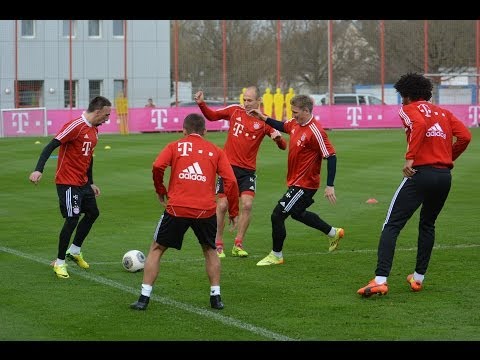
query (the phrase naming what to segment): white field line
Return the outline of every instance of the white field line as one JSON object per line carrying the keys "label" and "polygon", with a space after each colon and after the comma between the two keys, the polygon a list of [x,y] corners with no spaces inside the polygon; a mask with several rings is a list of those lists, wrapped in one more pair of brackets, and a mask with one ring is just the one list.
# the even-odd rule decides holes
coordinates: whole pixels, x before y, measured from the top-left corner
{"label": "white field line", "polygon": [[[303,252],[288,252],[284,253],[284,257],[298,257],[324,255],[331,256],[335,254],[367,253],[376,253],[378,249],[357,249],[353,250],[337,250],[331,253],[326,250],[324,251],[301,253]],[[459,245],[435,245],[433,249],[436,250],[445,250],[458,249],[475,248],[480,247],[480,244],[461,244]],[[204,262],[204,256],[200,255],[194,258],[170,259],[162,258],[161,263],[166,263],[198,262]],[[121,265],[121,261],[113,262],[89,262],[89,264],[102,265]],[[396,247],[395,252],[402,251],[407,252],[416,251],[417,247],[405,248],[400,248]],[[267,249],[263,255],[249,255],[248,258],[257,259],[263,258],[271,249]]]}
{"label": "white field line", "polygon": [[[152,294],[150,301],[154,301],[180,309],[184,311],[203,316],[220,322],[228,326],[235,327],[269,339],[280,341],[292,341],[297,340],[245,322],[226,316],[222,315],[214,310],[208,310],[187,304],[162,296]],[[136,289],[124,285],[118,282],[99,276],[93,274],[89,272],[72,267],[67,270],[71,273],[89,280],[95,282],[138,296],[140,292],[140,286]],[[46,260],[9,248],[0,246],[0,251],[6,252],[31,261],[50,266],[51,260]],[[136,311],[128,309],[127,311]],[[126,310],[128,305],[126,304]]]}
{"label": "white field line", "polygon": [[[293,341],[297,340],[245,322],[237,320],[231,317],[228,317],[214,311],[196,307],[162,296],[152,294],[150,301],[155,301],[167,305],[175,307],[179,309],[209,318],[214,319],[226,325],[242,329],[250,332],[273,340],[284,341]],[[89,280],[95,282],[139,296],[139,289],[135,289],[124,285],[115,281],[72,267],[68,271]],[[0,246],[0,251],[12,254],[32,261],[50,266],[51,260],[46,260],[9,248]],[[460,245],[438,245],[434,246],[435,250],[463,249],[480,247],[480,244],[462,244]],[[321,252],[295,253],[288,253],[288,257],[320,255],[333,255],[326,250]],[[334,253],[373,253],[377,251],[376,249],[360,249],[356,250],[338,250]],[[204,261],[203,257],[192,259],[173,259],[169,260],[165,259],[161,262],[191,262]],[[416,251],[416,248],[396,248],[396,251]],[[90,262],[90,264],[119,264],[119,262],[104,262],[94,263]],[[251,258],[262,258],[262,256],[248,256]]]}
{"label": "white field line", "polygon": [[[376,253],[378,249],[366,249],[344,250],[337,250],[332,253],[326,251],[320,252],[298,253],[294,253],[292,254],[288,253],[287,256],[295,256],[318,255],[330,255],[338,253]],[[443,250],[460,249],[473,248],[480,247],[480,244],[461,244],[457,245],[434,245],[433,250]],[[395,252],[400,251],[409,252],[413,251],[417,252],[417,247],[405,248],[400,248],[396,247]]]}

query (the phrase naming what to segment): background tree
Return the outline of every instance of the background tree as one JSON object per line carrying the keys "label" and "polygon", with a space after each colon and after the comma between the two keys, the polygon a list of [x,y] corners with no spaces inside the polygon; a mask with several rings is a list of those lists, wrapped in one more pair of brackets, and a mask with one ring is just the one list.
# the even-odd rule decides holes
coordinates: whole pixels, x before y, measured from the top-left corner
{"label": "background tree", "polygon": [[[274,90],[277,86],[277,20],[192,20],[178,21],[178,66],[179,81],[191,81],[194,91],[201,88],[205,90],[208,98],[222,99],[224,95],[224,42],[225,33],[226,50],[227,98],[236,99],[242,88],[251,84],[258,84],[263,91],[267,86]],[[329,74],[328,69],[328,20],[281,20],[280,84],[284,92],[291,86],[298,93],[323,93],[328,91]],[[334,20],[332,29],[332,42],[333,92],[353,92],[358,85],[381,85],[381,49],[379,20]],[[463,72],[476,67],[475,20],[430,20],[428,24],[428,73]],[[424,20],[385,20],[384,25],[384,79],[386,84],[393,84],[401,74],[412,71],[423,73],[425,68]],[[172,50],[172,65],[174,60],[174,54]]]}

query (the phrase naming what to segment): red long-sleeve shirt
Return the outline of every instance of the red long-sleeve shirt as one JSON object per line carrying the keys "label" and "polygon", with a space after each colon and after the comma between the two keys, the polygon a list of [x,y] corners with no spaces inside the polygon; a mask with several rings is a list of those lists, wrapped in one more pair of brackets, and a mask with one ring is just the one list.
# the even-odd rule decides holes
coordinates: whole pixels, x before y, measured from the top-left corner
{"label": "red long-sleeve shirt", "polygon": [[[239,209],[239,192],[234,173],[224,151],[198,134],[190,134],[176,141],[169,143],[158,155],[154,162],[152,171],[154,186],[157,193],[168,197],[167,212],[177,217],[206,218],[214,215],[216,211],[216,198],[215,187],[217,174],[223,178],[225,193],[228,199],[229,209],[229,216],[232,218],[238,215]],[[164,183],[164,176],[167,166],[171,166],[168,188],[168,193]]]}
{"label": "red long-sleeve shirt", "polygon": [[318,189],[320,185],[320,172],[323,159],[335,154],[335,150],[321,124],[312,117],[310,120],[301,126],[295,119],[288,120],[284,124],[285,132],[290,134],[288,159],[287,186],[297,186],[310,189]]}
{"label": "red long-sleeve shirt", "polygon": [[441,108],[426,101],[416,101],[404,106],[399,110],[399,114],[406,132],[407,144],[407,150],[405,156],[406,160],[414,160],[413,166],[427,165],[442,168],[453,168],[453,163],[467,147],[471,139],[471,133],[465,125],[448,110]]}
{"label": "red long-sleeve shirt", "polygon": [[92,158],[94,149],[98,141],[98,128],[89,123],[87,119],[83,116],[65,123],[55,137],[61,144],[59,149],[55,179],[55,184],[60,184],[80,186],[85,185],[88,181],[88,171]]}
{"label": "red long-sleeve shirt", "polygon": [[[245,169],[256,170],[256,160],[260,145],[263,139],[266,135],[270,136],[276,133],[276,130],[253,116],[248,115],[243,107],[237,104],[228,106],[217,110],[210,109],[204,102],[198,104],[200,109],[207,120],[212,121],[224,120],[229,121],[229,127],[227,139],[224,145],[224,150],[231,164]],[[287,146],[283,137],[276,140],[277,145],[280,149],[285,150]]]}

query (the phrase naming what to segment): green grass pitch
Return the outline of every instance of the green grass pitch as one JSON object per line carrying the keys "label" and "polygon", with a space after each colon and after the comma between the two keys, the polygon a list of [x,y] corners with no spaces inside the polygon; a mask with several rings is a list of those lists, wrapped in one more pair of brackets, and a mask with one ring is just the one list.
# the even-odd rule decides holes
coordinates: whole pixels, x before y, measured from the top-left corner
{"label": "green grass pitch", "polygon": [[[406,145],[404,130],[328,131],[338,153],[338,165],[335,185],[337,204],[333,207],[323,197],[326,169],[322,170],[322,183],[311,209],[331,224],[345,228],[346,235],[336,252],[328,253],[328,240],[324,235],[289,218],[286,222],[287,238],[284,248],[285,265],[258,268],[255,264],[271,250],[270,212],[286,189],[285,181],[287,152],[281,151],[267,138],[262,145],[258,159],[257,190],[250,226],[244,244],[250,256],[246,258],[232,258],[229,251],[233,243],[233,235],[226,232],[227,257],[223,259],[221,289],[226,309],[216,312],[209,307],[209,286],[200,248],[191,231],[187,233],[182,251],[170,250],[165,254],[149,307],[145,312],[132,311],[129,306],[139,295],[142,273],[129,273],[122,269],[122,255],[132,248],[147,253],[156,224],[163,209],[156,198],[151,177],[151,165],[164,144],[180,137],[180,133],[162,134],[100,135],[95,158],[94,178],[102,193],[98,200],[101,215],[81,249],[91,266],[86,272],[70,263],[70,279],[57,279],[49,264],[56,257],[58,232],[62,224],[54,182],[56,159],[49,159],[41,182],[37,187],[28,181],[42,148],[51,138],[0,138],[0,229],[0,340],[71,341],[195,341],[278,341],[453,340],[480,341],[480,266],[480,239],[478,235],[480,130],[475,127],[470,147],[455,163],[451,193],[437,222],[436,241],[423,291],[416,294],[410,291],[405,279],[414,269],[418,218],[415,214],[399,236],[387,296],[362,299],[355,292],[374,276],[378,238],[391,199],[402,178],[403,157]],[[226,134],[210,132],[206,137],[221,146]],[[368,198],[377,198],[378,204],[366,204]]]}

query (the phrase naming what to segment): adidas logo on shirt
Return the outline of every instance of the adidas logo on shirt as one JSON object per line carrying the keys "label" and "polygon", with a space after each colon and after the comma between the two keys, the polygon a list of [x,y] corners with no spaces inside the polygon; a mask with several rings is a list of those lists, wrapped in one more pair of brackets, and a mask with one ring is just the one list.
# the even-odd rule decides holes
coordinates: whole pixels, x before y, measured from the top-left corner
{"label": "adidas logo on shirt", "polygon": [[179,179],[193,180],[198,181],[206,182],[206,176],[204,176],[200,166],[198,162],[194,163],[183,170],[178,175]]}
{"label": "adidas logo on shirt", "polygon": [[429,128],[426,134],[427,137],[441,137],[444,139],[446,139],[446,135],[441,127],[438,122],[433,125],[433,126]]}

